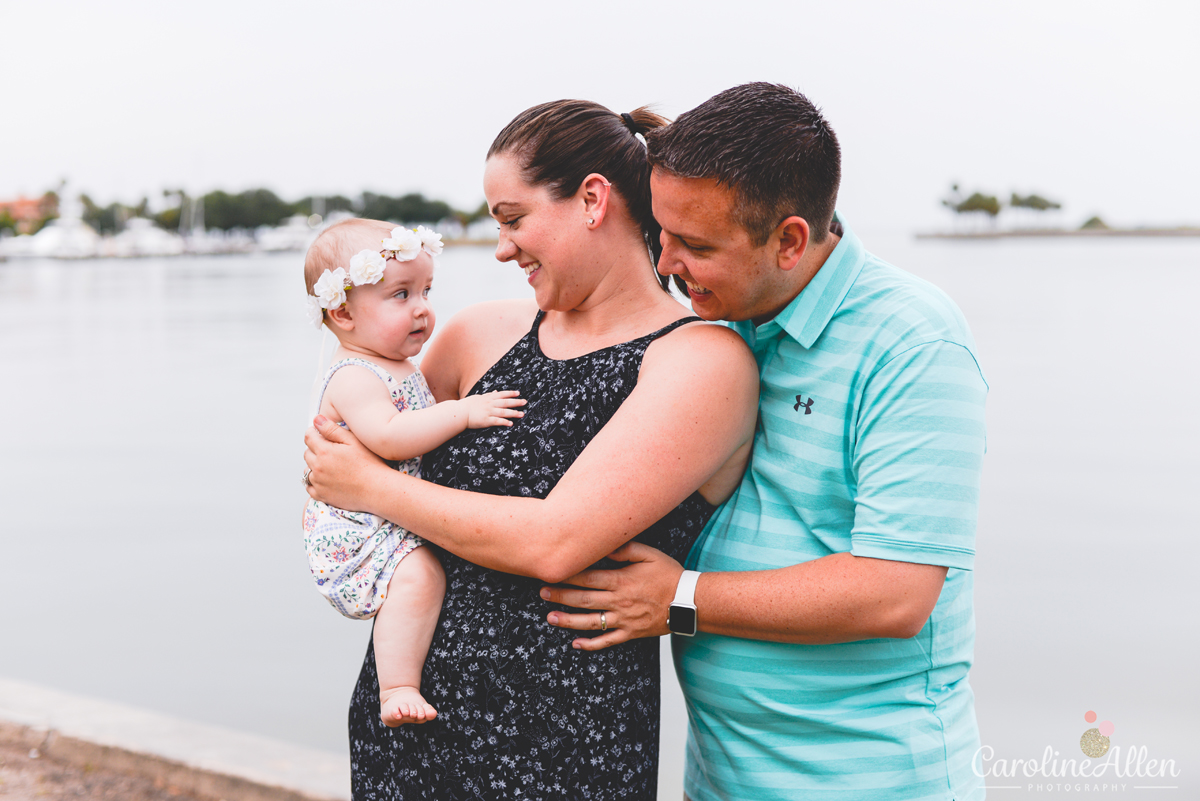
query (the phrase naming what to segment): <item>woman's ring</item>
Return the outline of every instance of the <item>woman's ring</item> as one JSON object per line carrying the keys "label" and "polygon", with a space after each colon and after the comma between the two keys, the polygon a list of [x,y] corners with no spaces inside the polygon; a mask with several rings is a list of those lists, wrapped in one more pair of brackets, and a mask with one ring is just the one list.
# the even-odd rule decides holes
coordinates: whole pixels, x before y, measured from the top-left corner
{"label": "woman's ring", "polygon": [[312,487],[310,477],[311,470],[307,469],[303,472],[302,480],[302,484],[306,487]]}
{"label": "woman's ring", "polygon": [[607,629],[606,612],[601,611],[600,616],[600,625],[601,631],[606,631]]}

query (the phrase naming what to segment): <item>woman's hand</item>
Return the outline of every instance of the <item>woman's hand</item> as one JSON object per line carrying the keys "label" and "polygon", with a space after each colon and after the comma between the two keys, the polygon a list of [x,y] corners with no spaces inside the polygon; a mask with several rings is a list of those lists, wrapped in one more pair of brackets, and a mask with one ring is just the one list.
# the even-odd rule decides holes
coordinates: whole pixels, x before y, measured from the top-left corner
{"label": "woman's hand", "polygon": [[562,582],[574,587],[554,586],[543,587],[540,594],[542,599],[572,607],[598,610],[585,613],[550,612],[547,617],[548,623],[563,628],[590,631],[605,630],[597,637],[575,639],[572,644],[575,649],[594,651],[634,639],[668,634],[667,615],[683,570],[682,565],[661,551],[637,542],[629,542],[609,555],[611,560],[631,563],[627,567],[613,570],[586,570]]}
{"label": "woman's hand", "polygon": [[372,512],[368,505],[372,487],[379,487],[379,470],[392,472],[382,460],[366,448],[347,430],[319,414],[303,437],[307,448],[304,457],[309,471],[307,475],[307,491],[310,497],[345,510]]}

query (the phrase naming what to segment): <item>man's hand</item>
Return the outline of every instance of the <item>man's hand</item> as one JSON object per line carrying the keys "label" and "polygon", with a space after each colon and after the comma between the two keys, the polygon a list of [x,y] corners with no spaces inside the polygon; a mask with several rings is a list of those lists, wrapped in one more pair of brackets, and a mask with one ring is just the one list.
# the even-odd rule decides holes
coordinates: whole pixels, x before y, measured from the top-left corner
{"label": "man's hand", "polygon": [[389,470],[385,463],[365,447],[347,430],[319,414],[305,434],[304,440],[307,448],[304,457],[309,470],[307,492],[312,498],[349,511],[372,511],[366,507],[370,488],[377,485],[372,478],[380,469]]}
{"label": "man's hand", "polygon": [[629,542],[609,555],[611,560],[631,563],[627,567],[614,570],[587,570],[569,578],[561,585],[543,587],[540,594],[543,599],[572,607],[597,610],[583,613],[550,612],[547,619],[550,624],[567,629],[598,631],[602,629],[601,610],[604,615],[605,632],[593,638],[578,638],[571,644],[577,649],[594,651],[637,638],[668,634],[667,617],[683,568],[678,562],[657,549],[635,542]]}

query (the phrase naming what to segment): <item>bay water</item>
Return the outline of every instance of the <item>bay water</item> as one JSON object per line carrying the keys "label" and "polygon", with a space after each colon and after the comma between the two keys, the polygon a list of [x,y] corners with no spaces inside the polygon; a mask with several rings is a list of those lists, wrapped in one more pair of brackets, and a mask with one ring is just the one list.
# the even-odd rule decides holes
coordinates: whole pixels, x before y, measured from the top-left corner
{"label": "bay water", "polygon": [[[370,625],[337,616],[310,584],[300,536],[302,445],[320,365],[331,343],[304,320],[300,254],[63,262],[0,262],[0,558],[6,603],[0,606],[0,675],[344,753],[346,707],[368,639]],[[1103,785],[1124,797],[1191,798],[1200,790],[1200,699],[1195,688],[1199,591],[1200,399],[1200,240],[1016,240],[992,242],[922,242],[883,232],[864,241],[878,255],[943,287],[966,313],[989,384],[988,437],[976,560],[977,649],[973,676],[990,798],[1054,797]],[[441,322],[471,302],[532,295],[518,267],[495,263],[489,248],[457,247],[441,256],[432,297]],[[1111,766],[1102,778],[1059,777],[1045,758],[1086,762],[1079,745],[1088,710],[1113,723],[1112,746],[1172,765],[1175,774],[1118,777]],[[680,798],[685,712],[665,649],[662,799]]]}

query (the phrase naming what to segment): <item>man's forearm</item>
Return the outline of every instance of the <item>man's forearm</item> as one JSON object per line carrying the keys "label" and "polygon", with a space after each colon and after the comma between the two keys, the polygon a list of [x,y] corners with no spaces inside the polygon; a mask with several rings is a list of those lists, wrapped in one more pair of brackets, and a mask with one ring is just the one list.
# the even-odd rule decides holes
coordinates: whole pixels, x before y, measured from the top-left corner
{"label": "man's forearm", "polygon": [[695,599],[700,632],[779,642],[825,644],[880,638],[907,638],[917,635],[936,605],[948,569],[944,567],[867,558],[840,553],[786,568],[761,571],[703,573],[697,585]]}

